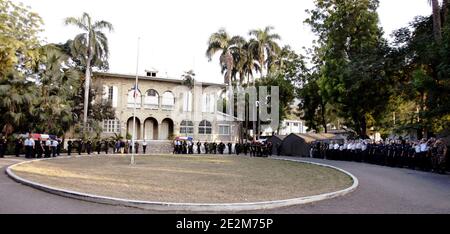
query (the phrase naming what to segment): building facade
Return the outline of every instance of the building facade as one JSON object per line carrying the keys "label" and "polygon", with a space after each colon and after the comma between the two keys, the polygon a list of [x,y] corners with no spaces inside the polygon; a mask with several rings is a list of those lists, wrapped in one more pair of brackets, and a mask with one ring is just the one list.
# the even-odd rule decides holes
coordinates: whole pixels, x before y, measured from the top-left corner
{"label": "building facade", "polygon": [[115,110],[116,119],[103,120],[103,137],[113,136],[115,133],[124,137],[134,135],[136,140],[159,141],[173,140],[177,137],[191,137],[196,141],[235,142],[239,140],[240,126],[236,119],[219,111],[217,101],[226,86],[220,84],[204,83],[197,83],[190,87],[183,85],[183,80],[157,77],[157,72],[146,72],[146,76],[139,76],[137,89],[135,86],[136,76],[110,73],[94,73],[94,84],[103,87],[103,94],[101,98],[109,100]]}

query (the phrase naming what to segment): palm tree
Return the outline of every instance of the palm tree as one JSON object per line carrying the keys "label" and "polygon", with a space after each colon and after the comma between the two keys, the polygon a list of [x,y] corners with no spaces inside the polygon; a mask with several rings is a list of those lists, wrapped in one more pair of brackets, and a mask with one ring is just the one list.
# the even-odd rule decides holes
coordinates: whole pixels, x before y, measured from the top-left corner
{"label": "palm tree", "polygon": [[84,130],[86,130],[88,114],[89,92],[91,79],[92,67],[100,67],[108,58],[109,54],[108,41],[106,35],[101,31],[106,29],[110,32],[114,30],[112,24],[106,21],[92,21],[91,17],[87,13],[83,13],[80,18],[70,17],[66,18],[64,22],[67,25],[73,25],[84,31],[78,35],[77,35],[73,41],[72,48],[74,55],[80,58],[80,59],[85,66],[85,79],[84,102],[84,113],[83,124]]}
{"label": "palm tree", "polygon": [[269,68],[274,56],[280,49],[276,41],[281,39],[280,35],[271,33],[274,27],[270,26],[265,27],[267,28],[263,29],[251,30],[249,33],[249,35],[254,37],[250,45],[250,49],[256,53],[257,59],[259,63],[261,77],[265,76],[264,75],[264,68]]}
{"label": "palm tree", "polygon": [[228,33],[227,33],[225,29],[221,28],[218,32],[212,34],[209,39],[208,43],[208,47],[206,52],[206,56],[210,62],[216,53],[221,52],[220,59],[220,65],[222,69],[222,73],[225,73],[224,80],[225,83],[231,85],[232,83],[232,77],[233,69],[235,68],[235,64],[234,59],[232,53],[232,48],[237,44],[244,40],[242,37],[238,36],[230,37]]}
{"label": "palm tree", "polygon": [[431,4],[433,13],[433,29],[434,37],[437,43],[439,44],[442,40],[442,33],[441,14],[441,9],[439,4],[439,0],[428,0],[428,3]]}

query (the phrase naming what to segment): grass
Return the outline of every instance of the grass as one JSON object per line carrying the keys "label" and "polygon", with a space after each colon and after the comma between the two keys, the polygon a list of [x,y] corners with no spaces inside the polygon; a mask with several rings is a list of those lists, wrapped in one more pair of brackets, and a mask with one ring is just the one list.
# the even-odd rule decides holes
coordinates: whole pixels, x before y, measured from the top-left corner
{"label": "grass", "polygon": [[88,157],[52,160],[34,162],[18,166],[13,169],[14,173],[29,180],[49,185],[53,187],[106,196],[129,199],[166,202],[219,203],[252,202],[287,199],[314,195],[341,190],[351,186],[352,182],[350,177],[334,169],[307,164],[261,158],[256,158],[225,156],[142,156],[136,157],[137,166],[129,166],[130,158],[126,156],[94,156]]}

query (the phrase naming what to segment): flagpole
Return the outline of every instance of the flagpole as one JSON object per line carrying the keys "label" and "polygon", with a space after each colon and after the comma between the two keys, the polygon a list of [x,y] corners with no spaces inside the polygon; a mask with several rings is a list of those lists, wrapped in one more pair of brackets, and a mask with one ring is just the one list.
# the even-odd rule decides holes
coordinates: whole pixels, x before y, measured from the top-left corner
{"label": "flagpole", "polygon": [[133,127],[132,142],[132,146],[131,163],[129,164],[134,165],[135,165],[135,148],[136,128],[136,116],[137,94],[136,96],[138,89],[138,84],[139,60],[139,55],[140,41],[140,37],[138,37],[137,48],[137,52],[136,71],[136,77],[134,91],[133,95],[134,97],[133,117]]}

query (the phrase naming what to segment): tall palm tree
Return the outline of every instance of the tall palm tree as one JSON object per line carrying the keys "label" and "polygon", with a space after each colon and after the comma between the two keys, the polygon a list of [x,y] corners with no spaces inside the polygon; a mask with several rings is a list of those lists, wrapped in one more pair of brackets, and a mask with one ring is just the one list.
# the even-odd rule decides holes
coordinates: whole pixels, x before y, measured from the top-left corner
{"label": "tall palm tree", "polygon": [[73,53],[80,57],[80,59],[85,67],[85,79],[84,102],[84,116],[83,121],[84,131],[86,129],[88,114],[89,92],[91,79],[92,67],[100,67],[105,60],[106,62],[109,55],[108,41],[106,35],[101,31],[106,29],[110,32],[114,30],[112,24],[106,21],[92,21],[90,15],[84,12],[80,18],[70,17],[66,18],[64,22],[67,25],[74,25],[84,32],[75,37],[72,45]]}
{"label": "tall palm tree", "polygon": [[264,29],[250,30],[249,35],[254,37],[250,45],[250,49],[256,53],[257,59],[259,63],[261,77],[265,76],[264,75],[264,68],[270,68],[270,63],[273,59],[273,57],[280,49],[280,48],[276,41],[281,39],[280,35],[270,32],[275,28],[271,26],[268,26]]}
{"label": "tall palm tree", "polygon": [[225,83],[231,85],[232,83],[232,76],[233,70],[235,66],[234,58],[232,54],[232,48],[237,44],[244,40],[242,37],[238,36],[230,37],[228,33],[227,33],[225,29],[221,28],[218,32],[212,34],[208,41],[208,47],[206,52],[206,56],[210,62],[213,56],[217,53],[221,52],[220,59],[220,65],[222,69],[222,73],[225,73],[224,80]]}
{"label": "tall palm tree", "polygon": [[431,4],[433,13],[433,27],[434,37],[437,43],[440,43],[442,40],[442,33],[441,14],[441,9],[439,4],[439,0],[428,0],[428,3]]}

